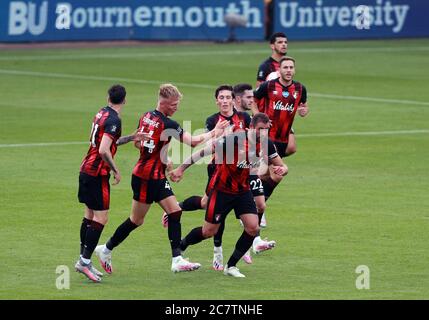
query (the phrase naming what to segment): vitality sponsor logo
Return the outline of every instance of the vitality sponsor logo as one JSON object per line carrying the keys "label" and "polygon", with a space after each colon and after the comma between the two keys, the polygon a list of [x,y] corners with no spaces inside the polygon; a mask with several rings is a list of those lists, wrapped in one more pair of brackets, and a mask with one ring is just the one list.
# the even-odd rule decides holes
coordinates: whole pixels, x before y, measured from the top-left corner
{"label": "vitality sponsor logo", "polygon": [[242,161],[237,164],[237,167],[241,169],[249,169],[258,168],[260,165],[263,159],[261,157],[258,161],[254,162],[249,162],[245,160]]}
{"label": "vitality sponsor logo", "polygon": [[292,103],[284,105],[282,102],[282,101],[279,100],[274,103],[273,101],[273,109],[276,110],[284,111],[293,112],[294,108],[294,104]]}

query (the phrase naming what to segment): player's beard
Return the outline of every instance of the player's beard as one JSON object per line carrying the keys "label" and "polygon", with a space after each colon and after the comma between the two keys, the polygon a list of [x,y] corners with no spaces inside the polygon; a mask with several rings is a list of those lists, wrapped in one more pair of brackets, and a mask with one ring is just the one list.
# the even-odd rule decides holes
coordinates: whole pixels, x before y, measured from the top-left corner
{"label": "player's beard", "polygon": [[275,50],[278,55],[281,55],[286,56],[287,54],[287,47],[286,49],[283,53],[282,50],[276,50],[278,49]]}

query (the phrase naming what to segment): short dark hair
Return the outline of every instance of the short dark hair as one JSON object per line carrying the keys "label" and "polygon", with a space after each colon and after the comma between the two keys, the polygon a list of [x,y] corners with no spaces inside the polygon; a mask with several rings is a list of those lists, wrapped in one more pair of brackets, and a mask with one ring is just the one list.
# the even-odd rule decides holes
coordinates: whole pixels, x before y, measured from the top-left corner
{"label": "short dark hair", "polygon": [[281,58],[279,62],[279,66],[280,65],[285,61],[293,61],[294,65],[296,64],[295,59],[293,57],[287,56],[285,56]]}
{"label": "short dark hair", "polygon": [[235,96],[241,96],[243,95],[245,91],[249,90],[253,90],[252,86],[250,84],[244,83],[240,83],[242,84],[238,84],[233,87],[233,92]]}
{"label": "short dark hair", "polygon": [[231,91],[233,99],[235,97],[233,87],[231,85],[227,85],[225,84],[220,86],[216,89],[215,93],[215,97],[217,100],[220,91],[224,90]]}
{"label": "short dark hair", "polygon": [[287,37],[285,33],[281,32],[277,32],[272,35],[271,34],[270,40],[270,44],[274,44],[276,42],[276,38],[286,38],[287,40]]}
{"label": "short dark hair", "polygon": [[126,95],[126,91],[124,86],[118,84],[117,85],[113,85],[108,91],[109,99],[112,104],[120,104],[124,102]]}
{"label": "short dark hair", "polygon": [[263,113],[257,113],[252,117],[251,124],[252,127],[256,127],[257,124],[262,122],[263,123],[265,124],[270,122],[270,120],[267,114]]}

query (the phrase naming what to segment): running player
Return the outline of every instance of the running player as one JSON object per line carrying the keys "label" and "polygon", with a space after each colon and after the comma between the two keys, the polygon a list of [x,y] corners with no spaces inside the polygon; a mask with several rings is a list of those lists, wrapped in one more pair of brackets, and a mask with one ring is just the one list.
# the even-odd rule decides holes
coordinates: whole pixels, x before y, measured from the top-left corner
{"label": "running player", "polygon": [[[259,112],[267,113],[272,123],[269,134],[270,138],[275,144],[280,157],[286,157],[290,134],[296,112],[302,117],[306,116],[309,111],[307,103],[307,92],[305,87],[300,83],[293,80],[295,73],[295,60],[287,55],[280,60],[279,78],[265,82],[258,87],[254,93]],[[264,183],[264,188],[265,198],[268,199],[282,178],[277,175],[273,174],[273,170],[270,168],[271,173],[261,177]]]}

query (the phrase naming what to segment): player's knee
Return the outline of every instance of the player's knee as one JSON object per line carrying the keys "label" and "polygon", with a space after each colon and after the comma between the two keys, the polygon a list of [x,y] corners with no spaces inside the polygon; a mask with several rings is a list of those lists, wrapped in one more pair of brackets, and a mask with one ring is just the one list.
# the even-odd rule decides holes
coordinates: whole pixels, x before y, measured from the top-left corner
{"label": "player's knee", "polygon": [[208,227],[204,228],[203,226],[202,233],[203,237],[206,238],[210,238],[212,237],[217,233],[218,229],[219,228],[213,227]]}
{"label": "player's knee", "polygon": [[289,144],[286,150],[286,155],[289,156],[294,154],[295,152],[296,154],[297,149],[295,144],[291,144],[290,146]]}
{"label": "player's knee", "polygon": [[131,216],[130,219],[132,223],[138,226],[141,226],[144,222],[144,217],[137,217]]}
{"label": "player's knee", "polygon": [[259,226],[256,224],[250,224],[252,225],[248,225],[245,229],[245,230],[249,235],[253,236],[257,236],[259,230]]}
{"label": "player's knee", "polygon": [[108,215],[106,214],[94,214],[94,216],[93,221],[94,221],[100,224],[105,225],[107,224],[108,220]]}
{"label": "player's knee", "polygon": [[266,207],[266,203],[265,202],[263,203],[257,204],[257,211],[258,213],[262,213],[265,212]]}

